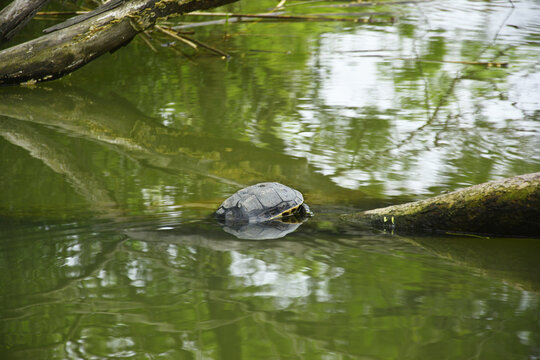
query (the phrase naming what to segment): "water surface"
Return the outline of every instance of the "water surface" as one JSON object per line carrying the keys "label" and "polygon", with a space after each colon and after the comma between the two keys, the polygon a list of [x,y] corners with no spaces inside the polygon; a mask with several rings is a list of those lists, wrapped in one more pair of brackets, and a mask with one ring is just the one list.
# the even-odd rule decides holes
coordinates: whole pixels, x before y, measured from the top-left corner
{"label": "water surface", "polygon": [[[539,359],[540,244],[537,239],[501,239],[454,235],[421,237],[350,228],[339,222],[337,215],[427,197],[486,181],[540,171],[540,57],[540,4],[536,1],[471,1],[459,0],[372,6],[336,7],[338,2],[287,3],[285,10],[292,14],[318,13],[361,16],[361,12],[376,12],[371,23],[261,21],[195,28],[195,37],[232,55],[228,62],[204,51],[196,52],[154,32],[155,53],[140,39],[58,81],[27,87],[0,88],[0,336],[0,358],[19,359],[90,359],[119,357],[139,359],[288,359]],[[239,188],[263,181],[279,181],[300,190],[317,215],[283,238],[266,241],[243,241],[225,232],[210,216],[220,203]],[[220,9],[244,13],[265,12],[276,3],[245,1]],[[45,19],[33,22],[14,42],[30,38],[53,21]],[[176,26],[195,19],[186,17],[171,20]]]}

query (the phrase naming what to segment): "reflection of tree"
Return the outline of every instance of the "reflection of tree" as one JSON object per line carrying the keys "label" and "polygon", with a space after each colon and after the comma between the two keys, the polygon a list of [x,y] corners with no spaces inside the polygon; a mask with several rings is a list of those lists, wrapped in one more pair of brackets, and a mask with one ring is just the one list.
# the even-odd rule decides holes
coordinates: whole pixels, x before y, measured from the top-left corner
{"label": "reflection of tree", "polygon": [[[463,183],[461,172],[456,172],[454,163],[462,154],[467,156],[461,164],[469,176],[477,169],[476,164],[481,160],[485,168],[484,179],[475,179],[478,183],[491,176],[497,163],[486,161],[479,152],[460,152],[460,149],[467,149],[476,141],[485,142],[486,134],[469,128],[469,122],[482,117],[486,107],[483,102],[492,90],[492,84],[498,83],[508,74],[504,70],[483,68],[467,65],[445,64],[445,60],[455,59],[456,53],[465,48],[478,50],[465,55],[463,60],[477,60],[481,53],[490,59],[496,59],[502,55],[496,52],[499,46],[492,44],[487,48],[482,40],[468,41],[461,45],[450,45],[448,37],[443,32],[422,37],[415,35],[413,43],[417,52],[410,54],[410,38],[403,36],[394,40],[403,48],[387,53],[396,58],[383,60],[377,67],[380,72],[377,77],[383,87],[387,79],[393,81],[394,108],[350,104],[350,108],[327,105],[324,91],[332,66],[320,59],[332,58],[334,46],[318,44],[314,51],[313,67],[321,74],[313,77],[314,81],[309,95],[315,111],[303,121],[307,124],[301,131],[309,127],[309,122],[321,120],[322,126],[314,131],[313,136],[299,140],[288,140],[286,134],[282,137],[291,144],[301,143],[295,148],[306,149],[311,163],[344,184],[351,183],[355,186],[371,186],[379,181],[390,187],[393,181],[398,180],[401,187],[407,178],[422,176],[427,172],[440,183],[446,181]],[[509,163],[502,151],[489,143],[489,153],[497,154],[500,162]],[[482,93],[468,95],[476,89],[470,85],[470,75]],[[342,64],[346,62],[347,51],[343,51]],[[418,28],[411,25],[410,34]],[[476,106],[470,111],[463,106]],[[362,66],[362,61],[356,61],[358,67]],[[403,187],[402,192],[412,191]],[[421,160],[429,157],[431,162]],[[430,60],[425,63],[415,60]]]}
{"label": "reflection of tree", "polygon": [[[365,55],[383,59],[377,65],[379,82],[384,86],[387,79],[393,82],[394,108],[388,109],[381,106],[374,109],[351,105],[349,112],[367,115],[362,119],[354,119],[354,115],[350,115],[350,121],[357,121],[354,127],[344,127],[339,135],[347,136],[367,125],[370,118],[376,119],[385,116],[387,135],[383,135],[384,143],[375,147],[365,146],[371,137],[355,138],[361,145],[347,143],[338,156],[330,154],[326,162],[335,164],[335,173],[354,181],[355,177],[363,179],[370,177],[380,179],[390,187],[394,179],[401,180],[400,186],[412,177],[428,175],[438,180],[437,186],[447,183],[473,183],[486,181],[494,176],[515,175],[514,167],[522,160],[516,159],[499,144],[517,144],[521,136],[519,126],[494,113],[490,107],[499,109],[511,106],[503,91],[510,71],[479,66],[448,64],[443,61],[462,60],[466,61],[507,59],[509,55],[517,60],[515,53],[503,40],[495,38],[491,41],[485,41],[495,24],[474,29],[475,35],[457,43],[451,35],[453,25],[440,26],[440,30],[430,32],[430,23],[421,24],[412,16],[408,21],[398,24],[399,37],[385,36],[381,42],[395,45],[396,50],[383,49],[383,55]],[[498,28],[504,25],[506,20],[499,17],[484,16],[480,21],[495,22]],[[331,57],[334,46],[327,49],[318,49],[317,59]],[[522,146],[531,149],[536,142],[528,136]],[[507,128],[504,137],[496,126],[511,126],[511,131]],[[318,63],[321,73],[332,70]],[[515,111],[514,119],[518,122],[523,114]],[[491,102],[491,97],[499,97],[503,102]],[[519,173],[536,171],[530,165],[527,170]],[[343,51],[344,63],[349,55]],[[501,89],[492,94],[497,84]],[[411,193],[405,186],[400,191]],[[322,76],[321,86],[328,79]],[[422,62],[416,60],[428,60],[434,62]],[[381,166],[369,167],[369,163]],[[478,172],[479,164],[484,168]],[[423,14],[429,22],[429,15]],[[475,125],[482,122],[482,128]],[[431,163],[422,159],[430,158]]]}
{"label": "reflection of tree", "polygon": [[95,210],[109,209],[109,213],[115,211],[116,202],[104,186],[104,184],[79,162],[72,154],[48,137],[46,132],[30,123],[25,123],[5,117],[0,122],[0,133],[4,138],[12,143],[25,149],[34,157],[42,161],[55,172],[65,175],[68,180],[77,192],[84,197]]}
{"label": "reflection of tree", "polygon": [[[276,24],[258,24],[253,34],[241,25],[233,27],[234,35],[227,40],[231,48],[244,49],[244,53],[226,64],[199,58],[196,66],[187,65],[172,56],[163,56],[158,61],[147,56],[142,44],[132,44],[130,56],[119,56],[116,62],[99,70],[103,77],[83,78],[86,85],[102,92],[99,82],[105,77],[122,81],[128,71],[148,71],[147,76],[130,77],[129,99],[146,113],[161,114],[163,121],[178,129],[188,129],[189,134],[209,139],[219,138],[240,139],[270,153],[304,157],[314,173],[324,173],[330,186],[334,182],[354,188],[362,187],[372,196],[415,192],[408,187],[407,180],[426,174],[433,179],[431,184],[425,184],[420,192],[427,193],[458,184],[482,182],[494,177],[514,175],[513,167],[527,165],[496,145],[506,141],[519,142],[518,125],[512,124],[506,137],[493,127],[481,130],[473,123],[489,115],[489,102],[493,85],[499,85],[498,95],[504,96],[509,69],[488,69],[468,65],[417,61],[478,60],[481,53],[483,59],[494,60],[508,56],[516,58],[516,52],[506,49],[505,39],[487,42],[489,30],[500,26],[501,18],[488,15],[477,21],[486,22],[485,28],[475,29],[473,34],[458,42],[452,37],[455,24],[447,23],[448,31],[440,24],[422,24],[414,14],[409,14],[407,20],[396,25],[399,33],[381,37],[388,46],[375,63],[377,82],[383,85],[387,81],[395,95],[390,106],[383,105],[375,96],[369,105],[329,106],[325,102],[324,88],[329,80],[325,73],[331,70],[324,60],[333,55],[334,47],[325,48],[324,37],[316,37],[326,30],[312,24],[280,24],[286,34],[276,32]],[[269,176],[291,180],[301,187],[307,174],[293,174],[289,168],[283,173],[258,168],[251,178]],[[209,42],[216,41],[217,31],[207,28],[199,35]],[[341,64],[358,59],[354,52],[342,54]],[[427,22],[433,11],[432,4],[422,4]],[[271,51],[262,55],[245,49],[266,49]],[[536,145],[528,138],[523,146],[530,148]],[[476,175],[479,162],[483,167],[484,173]],[[291,52],[291,61],[284,60],[286,52]],[[491,119],[493,124],[501,124],[502,119]],[[533,171],[530,165],[520,173]],[[365,36],[364,30],[358,30],[358,36]],[[298,136],[297,130],[309,135]]]}
{"label": "reflection of tree", "polygon": [[[82,137],[113,148],[117,151],[153,167],[170,172],[193,173],[225,183],[232,183],[239,186],[269,179],[300,185],[301,190],[314,192],[324,188],[324,199],[338,201],[341,197],[341,190],[325,177],[316,173],[303,159],[280,154],[257,147],[250,143],[223,138],[217,138],[165,127],[141,114],[125,101],[100,99],[69,88],[51,91],[43,90],[15,89],[1,93],[0,114],[9,117],[26,121],[19,128],[28,128],[31,123],[43,125],[68,134],[67,141],[72,137]],[[88,201],[96,202],[95,197],[103,192],[85,188],[84,178],[65,168],[63,171]],[[77,158],[56,159],[59,145],[56,152],[41,152],[38,157],[51,167],[62,161],[63,167],[76,166]],[[54,146],[45,134],[33,139],[44,144],[32,145],[32,138],[16,144],[31,150],[31,146]],[[39,131],[40,126],[32,126],[33,133]],[[100,174],[107,169],[101,168],[96,170]],[[87,176],[87,181],[91,182],[92,176]],[[14,120],[9,124],[17,124]],[[17,125],[11,125],[14,130]]]}
{"label": "reflection of tree", "polygon": [[435,239],[428,237],[403,238],[407,242],[418,245],[442,258],[447,258],[458,264],[479,270],[495,278],[501,278],[519,288],[523,288],[534,291],[540,290],[540,266],[534,255],[540,252],[540,245],[537,240],[496,238],[492,239],[488,238],[464,236],[454,236]]}

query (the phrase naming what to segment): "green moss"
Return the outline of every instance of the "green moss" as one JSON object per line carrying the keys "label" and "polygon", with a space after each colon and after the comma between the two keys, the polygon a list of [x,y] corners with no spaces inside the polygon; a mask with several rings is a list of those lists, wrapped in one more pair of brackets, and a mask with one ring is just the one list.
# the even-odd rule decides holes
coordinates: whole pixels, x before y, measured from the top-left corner
{"label": "green moss", "polygon": [[537,220],[540,216],[540,172],[474,186],[461,190],[426,200],[367,211],[343,217],[344,220],[354,224],[365,226],[366,222],[375,227],[390,228],[398,230],[415,231],[421,230],[454,231],[476,233],[486,233],[504,235],[527,235],[538,236],[540,232]]}

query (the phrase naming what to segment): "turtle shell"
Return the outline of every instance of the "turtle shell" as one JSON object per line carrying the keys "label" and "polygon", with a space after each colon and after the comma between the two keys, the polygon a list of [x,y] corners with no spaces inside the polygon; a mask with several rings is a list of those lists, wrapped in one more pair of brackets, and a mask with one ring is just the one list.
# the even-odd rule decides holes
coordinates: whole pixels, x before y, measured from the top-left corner
{"label": "turtle shell", "polygon": [[297,211],[304,201],[302,194],[296,190],[276,182],[266,182],[250,186],[240,190],[224,201],[215,213],[217,218],[225,223],[244,222],[254,223],[267,221],[278,218],[292,215]]}

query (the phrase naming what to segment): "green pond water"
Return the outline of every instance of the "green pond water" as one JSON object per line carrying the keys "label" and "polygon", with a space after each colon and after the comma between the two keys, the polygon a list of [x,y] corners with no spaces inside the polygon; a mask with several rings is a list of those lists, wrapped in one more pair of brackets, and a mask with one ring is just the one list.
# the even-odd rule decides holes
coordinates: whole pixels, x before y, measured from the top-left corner
{"label": "green pond water", "polygon": [[[204,50],[197,51],[155,32],[150,40],[156,53],[141,38],[60,80],[29,87],[0,87],[0,359],[540,359],[540,240],[449,235],[410,236],[349,227],[339,221],[340,214],[421,199],[466,186],[540,170],[540,1],[481,1],[451,0],[341,7],[346,2],[286,1],[286,14],[331,14],[358,18],[374,12],[372,23],[255,21],[191,28],[193,37],[232,55],[228,61]],[[262,181],[278,181],[300,190],[316,215],[284,237],[271,240],[241,240],[226,232],[210,216],[222,201],[240,188]],[[278,1],[244,1],[216,10],[251,13],[268,12]],[[43,18],[31,22],[8,46],[29,39],[60,19]],[[169,26],[216,19],[201,16],[170,19]],[[68,5],[52,3],[51,10]]]}

